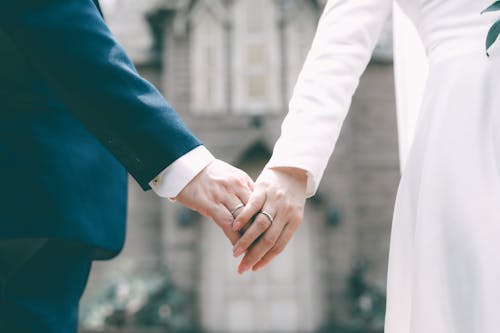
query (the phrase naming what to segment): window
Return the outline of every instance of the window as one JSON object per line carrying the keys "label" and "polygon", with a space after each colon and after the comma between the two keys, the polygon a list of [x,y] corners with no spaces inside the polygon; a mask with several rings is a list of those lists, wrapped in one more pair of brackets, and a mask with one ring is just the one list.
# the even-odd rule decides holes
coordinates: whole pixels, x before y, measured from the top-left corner
{"label": "window", "polygon": [[219,21],[208,8],[203,7],[196,11],[196,15],[193,17],[191,26],[192,30],[190,44],[191,42],[191,67],[190,71],[191,79],[191,110],[195,113],[201,114],[214,113],[222,113],[227,111],[226,99],[226,75],[225,36],[225,31],[222,22]]}
{"label": "window", "polygon": [[286,17],[285,34],[287,48],[285,52],[287,75],[287,100],[291,98],[297,79],[312,43],[314,37],[318,19],[314,8],[305,1],[298,1],[290,11]]}
{"label": "window", "polygon": [[266,0],[239,0],[234,3],[233,44],[233,73],[234,113],[250,113],[257,114],[269,112],[278,112],[282,109],[280,94],[280,67],[279,58],[280,50],[277,11],[274,1]]}

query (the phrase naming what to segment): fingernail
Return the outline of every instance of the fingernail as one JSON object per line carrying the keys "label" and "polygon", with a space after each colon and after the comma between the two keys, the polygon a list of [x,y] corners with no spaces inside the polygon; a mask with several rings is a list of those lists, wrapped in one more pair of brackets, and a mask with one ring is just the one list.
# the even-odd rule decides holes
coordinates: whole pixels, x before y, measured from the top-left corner
{"label": "fingernail", "polygon": [[243,274],[250,268],[246,265],[241,265],[243,266],[240,266],[238,270],[239,274]]}
{"label": "fingernail", "polygon": [[235,258],[236,256],[236,258],[242,255],[244,251],[241,247],[236,247],[233,252]]}

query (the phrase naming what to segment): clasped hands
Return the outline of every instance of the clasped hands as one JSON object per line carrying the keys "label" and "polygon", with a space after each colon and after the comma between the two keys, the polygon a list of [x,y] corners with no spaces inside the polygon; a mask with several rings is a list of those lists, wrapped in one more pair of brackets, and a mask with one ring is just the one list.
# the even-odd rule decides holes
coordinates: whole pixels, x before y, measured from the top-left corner
{"label": "clasped hands", "polygon": [[219,160],[215,160],[211,163],[191,181],[175,199],[182,204],[213,220],[222,230],[233,245],[233,254],[236,258],[244,254],[237,271],[242,274],[251,269],[255,271],[267,265],[275,257],[283,251],[302,221],[306,196],[306,187],[307,179],[306,172],[300,169],[292,168],[279,168],[265,169],[260,175],[255,182],[243,171]]}

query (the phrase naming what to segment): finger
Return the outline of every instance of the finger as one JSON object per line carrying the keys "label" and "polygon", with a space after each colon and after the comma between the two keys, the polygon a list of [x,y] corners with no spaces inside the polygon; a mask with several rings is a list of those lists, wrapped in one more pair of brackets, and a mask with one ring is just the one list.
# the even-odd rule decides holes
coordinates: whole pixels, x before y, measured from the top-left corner
{"label": "finger", "polygon": [[252,188],[248,187],[248,184],[245,184],[241,186],[236,186],[236,188],[234,190],[234,194],[238,199],[238,200],[242,202],[240,203],[247,204],[252,194]]}
{"label": "finger", "polygon": [[231,224],[231,226],[234,222],[234,220],[238,215],[244,207],[244,205],[242,202],[236,195],[227,193],[221,200],[222,205],[229,211],[233,220]]}
{"label": "finger", "polygon": [[252,267],[257,263],[275,246],[277,241],[280,237],[286,225],[287,221],[283,219],[278,216],[277,215],[271,227],[262,235],[262,237],[252,244],[249,250],[241,261],[238,270],[239,273],[242,274]]}
{"label": "finger", "polygon": [[252,268],[253,271],[256,271],[264,267],[270,263],[276,256],[283,252],[287,245],[293,237],[295,232],[298,227],[298,225],[291,224],[287,224],[284,228],[274,247],[263,256]]}
{"label": "finger", "polygon": [[[240,230],[236,232],[241,236],[249,229],[253,222],[253,217],[248,223],[241,228],[240,229]],[[235,220],[238,217],[242,210],[243,210],[244,206],[240,208],[234,210],[234,214],[232,214]],[[233,219],[233,223],[234,225],[234,221]]]}
{"label": "finger", "polygon": [[235,184],[231,186],[227,189],[231,191],[240,199],[240,200],[243,204],[247,204],[252,193],[254,189],[254,183],[252,179],[245,173],[242,170],[243,176],[239,177]]}
{"label": "finger", "polygon": [[257,188],[251,195],[245,207],[234,221],[233,230],[238,231],[244,226],[260,211],[264,204],[266,199],[266,192],[262,189]]}
{"label": "finger", "polygon": [[220,204],[221,205],[216,205],[212,206],[211,211],[211,217],[214,221],[223,231],[227,238],[231,241],[232,245],[236,244],[240,237],[240,234],[232,229],[233,218],[231,214],[224,205]]}
{"label": "finger", "polygon": [[229,240],[233,246],[237,243],[240,238],[240,234],[236,232],[233,231],[231,227],[227,227],[229,228],[224,228],[222,229],[225,235]]}
{"label": "finger", "polygon": [[239,234],[242,235],[250,228],[253,223],[253,218],[252,220],[239,230]]}
{"label": "finger", "polygon": [[[255,218],[252,224],[248,229],[241,237],[237,244],[234,246],[233,253],[235,257],[238,257],[246,251],[258,237],[271,227],[272,223],[268,217],[262,213],[258,213]],[[271,210],[265,204],[263,209],[268,212]]]}
{"label": "finger", "polygon": [[248,175],[247,181],[247,185],[251,192],[253,192],[255,188],[255,183]]}

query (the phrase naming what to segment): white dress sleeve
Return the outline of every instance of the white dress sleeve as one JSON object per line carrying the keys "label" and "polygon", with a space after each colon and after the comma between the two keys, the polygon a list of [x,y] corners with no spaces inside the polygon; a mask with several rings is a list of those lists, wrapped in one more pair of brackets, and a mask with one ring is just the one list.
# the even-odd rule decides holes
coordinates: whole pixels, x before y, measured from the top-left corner
{"label": "white dress sleeve", "polygon": [[392,8],[392,0],[329,0],[320,19],[314,40],[295,87],[289,107],[289,112],[282,125],[281,135],[275,146],[273,154],[266,168],[281,167],[293,167],[306,170],[308,174],[307,195],[312,196],[316,191],[339,135],[341,127],[351,103],[352,97],[358,85],[360,77],[365,70],[386,19]]}

